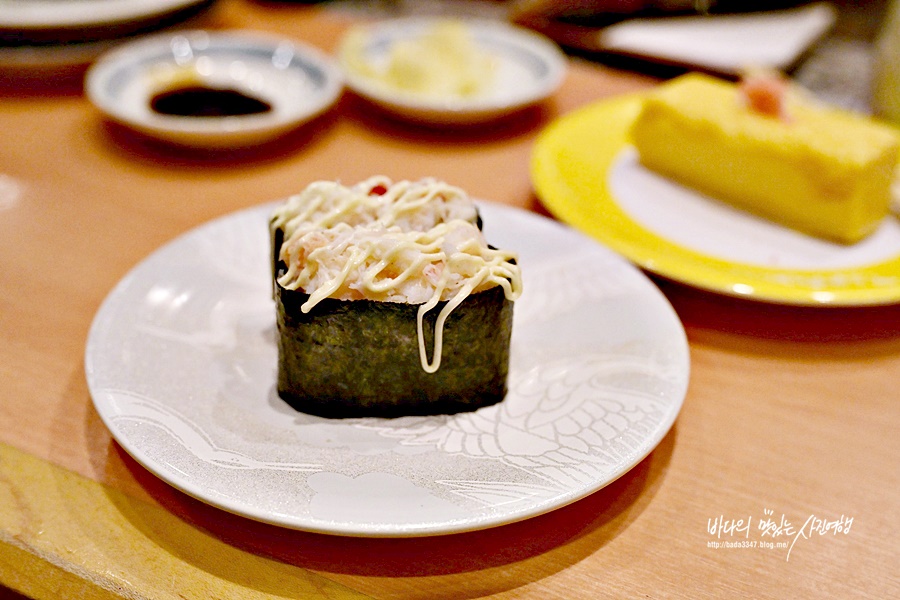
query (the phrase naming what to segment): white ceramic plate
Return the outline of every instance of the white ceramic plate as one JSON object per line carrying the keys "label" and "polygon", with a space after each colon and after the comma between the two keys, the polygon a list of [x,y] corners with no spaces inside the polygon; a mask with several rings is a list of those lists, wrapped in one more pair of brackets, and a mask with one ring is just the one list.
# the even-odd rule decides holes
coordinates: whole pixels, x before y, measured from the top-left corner
{"label": "white ceramic plate", "polygon": [[[341,45],[339,56],[349,88],[359,95],[396,116],[416,121],[434,124],[471,124],[495,119],[538,103],[553,94],[562,82],[567,66],[565,55],[552,41],[536,33],[495,21],[476,19],[464,21],[478,49],[491,55],[495,62],[494,74],[485,89],[469,97],[427,97],[389,88],[358,71],[347,58],[347,37]],[[377,22],[365,28],[366,40],[359,52],[361,59],[379,69],[387,62],[392,45],[400,41],[418,38],[432,30],[438,19],[426,17],[411,17]]]}
{"label": "white ceramic plate", "polygon": [[[235,147],[257,144],[284,134],[325,111],[338,99],[343,87],[343,79],[339,69],[328,56],[314,48],[293,40],[250,31],[212,32],[197,30],[153,36],[121,46],[105,55],[90,68],[86,76],[86,92],[90,100],[109,118],[152,137],[183,145],[203,147]],[[185,117],[160,114],[151,109],[149,99],[186,73],[191,73],[209,86],[232,88],[267,102],[273,107],[270,112],[255,115],[224,117]]]}
{"label": "white ceramic plate", "polygon": [[0,0],[0,29],[34,30],[68,28],[86,28],[132,21],[140,21],[156,18],[198,5],[208,0]]}
{"label": "white ceramic plate", "polygon": [[528,518],[571,503],[609,484],[647,456],[664,437],[679,413],[688,384],[689,354],[682,325],[664,297],[641,272],[610,251],[561,224],[524,211],[485,203],[480,206],[489,242],[518,251],[526,288],[515,307],[508,396],[500,403],[474,412],[448,416],[332,420],[295,412],[276,393],[275,309],[271,294],[267,222],[273,206],[261,206],[215,220],[176,239],[144,260],[114,288],[95,317],[86,346],[86,376],[96,409],[118,443],[141,464],[174,487],[226,511],[289,528],[356,536],[418,536],[475,530]]}

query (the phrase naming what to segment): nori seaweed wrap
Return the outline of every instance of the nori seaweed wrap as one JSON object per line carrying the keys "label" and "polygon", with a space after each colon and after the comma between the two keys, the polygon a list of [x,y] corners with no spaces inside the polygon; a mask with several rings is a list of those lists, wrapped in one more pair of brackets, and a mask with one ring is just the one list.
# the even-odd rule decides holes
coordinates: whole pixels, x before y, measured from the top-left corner
{"label": "nori seaweed wrap", "polygon": [[[276,284],[278,340],[278,394],[298,411],[329,417],[392,416],[452,413],[471,410],[499,402],[506,394],[513,305],[499,286],[470,296],[451,312],[443,327],[443,355],[440,367],[433,373],[426,372],[420,363],[416,322],[418,305],[390,302],[324,299],[305,315],[299,307],[310,297],[302,291],[288,290]],[[436,316],[444,303],[425,315],[425,346],[432,348]]]}
{"label": "nori seaweed wrap", "polygon": [[[506,393],[515,286],[502,274],[499,285],[488,284],[460,296],[461,302],[433,297],[430,308],[420,316],[421,303],[330,297],[311,299],[311,295],[298,286],[292,289],[281,284],[289,270],[281,251],[287,237],[274,218],[271,226],[273,291],[276,303],[278,340],[278,369],[277,390],[280,397],[298,411],[325,417],[392,417],[408,415],[447,414],[472,410],[502,401]],[[518,269],[513,258],[506,266],[511,266],[517,280]],[[480,216],[475,233],[480,237]]]}

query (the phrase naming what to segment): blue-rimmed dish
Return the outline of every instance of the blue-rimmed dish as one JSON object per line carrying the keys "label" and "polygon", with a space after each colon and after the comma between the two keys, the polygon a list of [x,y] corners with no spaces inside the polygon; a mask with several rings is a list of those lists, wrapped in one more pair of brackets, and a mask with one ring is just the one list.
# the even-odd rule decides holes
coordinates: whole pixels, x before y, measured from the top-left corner
{"label": "blue-rimmed dish", "polygon": [[[110,119],[149,136],[185,146],[228,148],[255,145],[280,136],[321,114],[335,103],[343,90],[343,79],[339,69],[329,56],[313,47],[287,38],[249,31],[214,32],[195,30],[148,37],[119,47],[104,55],[87,71],[85,88],[89,99]],[[160,93],[185,82],[209,88],[235,91],[268,104],[270,109],[264,112],[234,116],[184,116],[160,113],[151,107],[152,99]]]}

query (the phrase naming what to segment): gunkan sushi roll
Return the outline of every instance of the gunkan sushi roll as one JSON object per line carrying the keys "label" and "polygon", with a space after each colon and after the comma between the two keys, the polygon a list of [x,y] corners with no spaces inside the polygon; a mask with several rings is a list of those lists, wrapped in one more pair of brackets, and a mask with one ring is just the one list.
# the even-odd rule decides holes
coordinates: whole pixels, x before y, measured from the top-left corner
{"label": "gunkan sushi roll", "polygon": [[379,175],[349,188],[335,182],[317,181],[276,209],[270,224],[278,335],[278,394],[298,411],[330,417],[425,415],[469,411],[498,402],[506,395],[513,306],[521,291],[521,274],[513,253],[489,246],[482,233],[480,216],[473,201],[460,189],[432,179],[394,182]]}

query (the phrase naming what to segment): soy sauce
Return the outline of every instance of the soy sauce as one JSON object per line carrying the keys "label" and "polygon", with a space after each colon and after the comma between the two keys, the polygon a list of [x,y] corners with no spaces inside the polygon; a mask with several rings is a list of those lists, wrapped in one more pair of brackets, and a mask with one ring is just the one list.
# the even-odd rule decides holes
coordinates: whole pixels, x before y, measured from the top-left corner
{"label": "soy sauce", "polygon": [[225,88],[213,88],[197,85],[193,85],[164,91],[154,96],[150,103],[151,109],[161,114],[177,116],[202,117],[214,117],[241,116],[266,113],[272,111],[272,106],[267,102],[247,95],[237,90]]}

